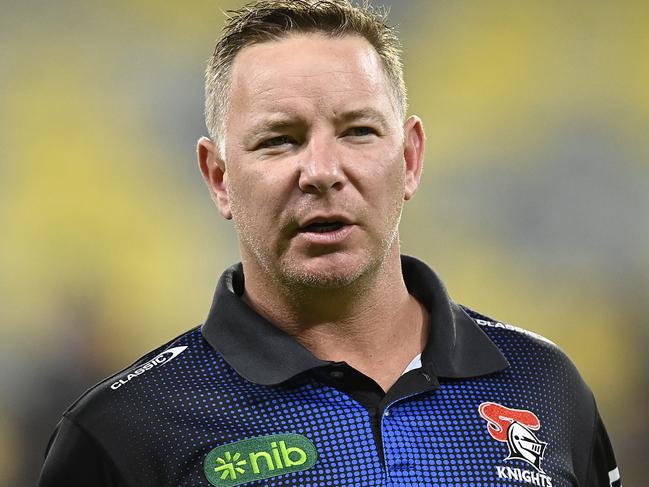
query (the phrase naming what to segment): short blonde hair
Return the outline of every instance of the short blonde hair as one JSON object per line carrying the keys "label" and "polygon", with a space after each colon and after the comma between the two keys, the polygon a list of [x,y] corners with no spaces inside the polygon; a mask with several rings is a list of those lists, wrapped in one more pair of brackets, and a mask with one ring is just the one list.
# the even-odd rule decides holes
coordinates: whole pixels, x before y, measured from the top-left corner
{"label": "short blonde hair", "polygon": [[223,157],[225,124],[228,108],[232,65],[238,52],[245,47],[255,44],[277,40],[294,33],[317,33],[333,37],[355,35],[363,37],[374,47],[382,62],[384,72],[394,99],[396,111],[403,121],[407,108],[407,97],[401,61],[401,45],[394,29],[387,24],[387,11],[370,6],[367,0],[357,7],[348,0],[258,0],[239,9],[228,11],[226,24],[211,56],[208,61],[205,76],[205,117],[209,135],[218,145]]}

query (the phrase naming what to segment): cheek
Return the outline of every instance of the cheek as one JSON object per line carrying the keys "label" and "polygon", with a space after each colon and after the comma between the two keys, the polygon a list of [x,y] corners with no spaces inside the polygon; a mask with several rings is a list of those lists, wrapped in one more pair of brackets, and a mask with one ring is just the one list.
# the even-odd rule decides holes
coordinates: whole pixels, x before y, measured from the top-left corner
{"label": "cheek", "polygon": [[381,201],[387,206],[393,206],[395,200],[400,201],[403,199],[405,184],[405,163],[400,153],[394,152],[386,157],[385,153],[366,168],[366,174],[364,178],[367,194],[369,194],[374,201]]}
{"label": "cheek", "polygon": [[229,201],[234,221],[239,233],[251,233],[259,220],[251,217],[257,213],[254,208],[258,205],[255,200],[255,196],[259,191],[250,180],[247,181],[238,174],[237,175],[231,174],[229,179],[228,192]]}
{"label": "cheek", "polygon": [[277,226],[281,211],[285,204],[282,199],[286,193],[286,188],[282,187],[280,182],[276,176],[265,169],[265,172],[255,171],[239,171],[235,174],[231,174],[229,181],[229,192],[230,204],[234,219],[239,222],[238,226],[243,232],[248,233],[268,227]]}

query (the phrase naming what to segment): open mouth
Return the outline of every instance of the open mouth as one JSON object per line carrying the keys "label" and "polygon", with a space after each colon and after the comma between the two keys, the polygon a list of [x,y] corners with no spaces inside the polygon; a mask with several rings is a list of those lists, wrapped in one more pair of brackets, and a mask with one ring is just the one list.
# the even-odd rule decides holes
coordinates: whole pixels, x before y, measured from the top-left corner
{"label": "open mouth", "polygon": [[310,224],[302,228],[301,231],[302,232],[322,233],[331,232],[335,231],[345,226],[345,223],[338,221],[318,221]]}

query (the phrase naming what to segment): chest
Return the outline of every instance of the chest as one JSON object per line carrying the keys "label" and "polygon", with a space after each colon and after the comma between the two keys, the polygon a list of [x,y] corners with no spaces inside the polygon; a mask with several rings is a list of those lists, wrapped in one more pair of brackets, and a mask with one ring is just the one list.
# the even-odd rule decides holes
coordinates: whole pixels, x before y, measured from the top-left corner
{"label": "chest", "polygon": [[279,486],[333,486],[352,485],[375,486],[460,486],[525,485],[546,487],[577,485],[573,464],[572,412],[563,404],[545,400],[543,392],[515,393],[494,381],[463,381],[442,384],[437,390],[392,402],[383,413],[369,410],[345,394],[331,387],[312,383],[288,390],[270,388],[205,390],[195,393],[191,401],[175,401],[156,413],[154,429],[149,426],[138,431],[133,450],[137,464],[137,485],[218,486],[252,485]]}

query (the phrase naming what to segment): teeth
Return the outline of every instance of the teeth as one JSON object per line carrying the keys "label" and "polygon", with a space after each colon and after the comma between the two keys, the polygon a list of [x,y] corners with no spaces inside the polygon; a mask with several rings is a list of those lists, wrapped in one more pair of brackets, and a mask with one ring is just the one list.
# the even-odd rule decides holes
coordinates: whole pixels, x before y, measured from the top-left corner
{"label": "teeth", "polygon": [[320,233],[334,231],[342,227],[344,225],[340,222],[318,222],[320,223],[315,223],[308,225],[305,229],[306,231]]}

